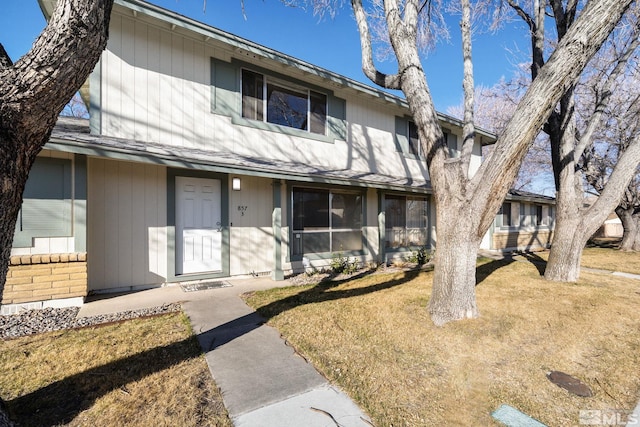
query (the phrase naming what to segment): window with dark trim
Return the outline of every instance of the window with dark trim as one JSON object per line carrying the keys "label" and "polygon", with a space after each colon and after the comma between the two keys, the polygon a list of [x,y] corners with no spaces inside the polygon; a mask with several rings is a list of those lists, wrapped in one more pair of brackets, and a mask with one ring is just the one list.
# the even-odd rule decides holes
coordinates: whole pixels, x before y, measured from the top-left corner
{"label": "window with dark trim", "polygon": [[428,201],[426,198],[394,195],[386,195],[385,200],[385,247],[395,249],[404,247],[425,246],[428,241]]}
{"label": "window with dark trim", "polygon": [[13,247],[31,247],[33,237],[66,237],[71,236],[72,224],[72,165],[71,160],[54,158],[38,157],[32,167],[23,194],[23,200],[16,223]]}
{"label": "window with dark trim", "polygon": [[242,73],[242,116],[248,119],[261,121],[302,130],[321,135],[326,135],[327,111],[327,96],[300,86],[263,75],[243,68]]}
{"label": "window with dark trim", "polygon": [[[425,157],[419,138],[417,126],[414,121],[410,120],[406,121],[407,127],[406,133],[408,142],[408,153],[405,149],[400,149],[408,154],[412,154],[418,157]],[[458,157],[457,146],[457,137],[446,130],[443,130],[444,134],[444,139],[448,148],[450,157]]]}
{"label": "window with dark trim", "polygon": [[543,224],[543,218],[542,209],[543,211],[542,205],[532,205],[531,208],[531,214],[532,216],[531,225],[535,225],[538,226]]}
{"label": "window with dark trim", "polygon": [[293,232],[292,255],[299,255],[317,253],[326,253],[346,251],[358,251],[363,249],[362,236],[363,210],[363,195],[359,192],[336,191],[325,189],[303,188],[294,188],[292,196],[292,224]]}
{"label": "window with dark trim", "polygon": [[411,153],[417,156],[422,156],[422,149],[419,138],[418,134],[418,130],[416,124],[412,121],[408,121],[408,134],[409,146]]}
{"label": "window with dark trim", "polygon": [[511,215],[511,202],[504,202],[500,208],[497,218],[498,219],[497,224],[500,227],[507,227],[512,226]]}

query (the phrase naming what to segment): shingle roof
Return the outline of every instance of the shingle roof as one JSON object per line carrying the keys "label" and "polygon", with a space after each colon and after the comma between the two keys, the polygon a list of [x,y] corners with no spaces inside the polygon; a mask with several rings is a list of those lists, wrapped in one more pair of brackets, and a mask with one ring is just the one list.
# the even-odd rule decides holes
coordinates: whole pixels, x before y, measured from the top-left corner
{"label": "shingle roof", "polygon": [[48,148],[85,154],[116,158],[143,161],[175,167],[211,170],[233,173],[243,173],[258,176],[299,181],[329,182],[337,184],[390,189],[428,193],[431,189],[429,181],[347,169],[329,169],[311,164],[275,159],[264,159],[240,155],[228,152],[221,152],[181,147],[175,147],[154,143],[90,134],[88,120],[65,117],[60,117],[52,133]]}
{"label": "shingle roof", "polygon": [[[174,167],[208,170],[229,173],[246,174],[263,177],[296,181],[333,183],[339,185],[348,185],[424,193],[431,193],[430,181],[401,177],[348,169],[329,169],[311,164],[275,159],[264,159],[240,155],[228,152],[218,152],[193,148],[175,147],[154,143],[90,134],[88,120],[65,117],[60,117],[53,131],[47,148],[84,154],[129,160],[134,160]],[[511,189],[507,195],[506,200],[518,200],[542,203],[555,203],[555,198],[521,190]]]}

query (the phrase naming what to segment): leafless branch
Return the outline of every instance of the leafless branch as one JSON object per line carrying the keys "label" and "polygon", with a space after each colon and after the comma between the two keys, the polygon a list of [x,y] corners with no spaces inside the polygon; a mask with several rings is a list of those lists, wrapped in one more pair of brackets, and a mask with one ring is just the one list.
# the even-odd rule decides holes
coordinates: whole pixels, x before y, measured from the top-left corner
{"label": "leafless branch", "polygon": [[371,37],[367,21],[367,16],[362,4],[362,0],[351,0],[352,7],[354,12],[360,35],[362,55],[362,68],[365,75],[374,83],[382,87],[390,89],[400,89],[400,74],[388,75],[379,71],[374,64],[371,42]]}

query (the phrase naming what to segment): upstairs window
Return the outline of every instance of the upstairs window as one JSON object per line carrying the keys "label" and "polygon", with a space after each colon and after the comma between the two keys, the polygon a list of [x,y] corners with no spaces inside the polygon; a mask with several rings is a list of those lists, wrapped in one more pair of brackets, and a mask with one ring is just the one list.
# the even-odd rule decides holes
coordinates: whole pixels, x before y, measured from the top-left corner
{"label": "upstairs window", "polygon": [[[419,157],[425,157],[423,149],[420,143],[417,125],[412,121],[410,120],[406,122],[407,124],[408,153]],[[446,130],[443,130],[444,136],[448,149],[450,158],[456,157],[459,155],[457,149],[457,137]],[[401,150],[407,153],[406,149]]]}
{"label": "upstairs window", "polygon": [[422,156],[422,148],[419,139],[417,125],[412,121],[408,121],[408,132],[409,146],[411,153],[417,156]]}
{"label": "upstairs window", "polygon": [[271,78],[248,70],[242,70],[242,116],[248,119],[261,121],[302,130],[317,134],[325,135],[327,118],[327,96],[290,83]]}

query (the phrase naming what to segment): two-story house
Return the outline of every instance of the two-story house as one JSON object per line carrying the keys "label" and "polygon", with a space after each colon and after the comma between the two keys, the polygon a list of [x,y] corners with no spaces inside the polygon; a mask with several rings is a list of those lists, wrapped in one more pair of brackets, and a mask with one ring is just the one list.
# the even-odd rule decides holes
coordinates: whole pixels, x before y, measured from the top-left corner
{"label": "two-story house", "polygon": [[[112,13],[108,45],[83,91],[91,112],[88,120],[61,118],[31,172],[15,236],[10,270],[3,297],[3,313],[29,307],[81,304],[88,293],[132,290],[188,281],[247,275],[269,275],[277,281],[308,266],[325,267],[337,252],[363,262],[387,262],[422,247],[436,247],[435,219],[426,164],[404,99],[139,0],[116,0]],[[553,200],[534,195],[513,193],[509,197],[483,244],[486,249],[524,248],[549,244]],[[462,141],[462,123],[454,118],[439,115],[452,154]],[[494,134],[478,130],[472,168],[481,163],[481,146],[495,142]],[[46,15],[50,13],[56,0],[39,0]]]}

